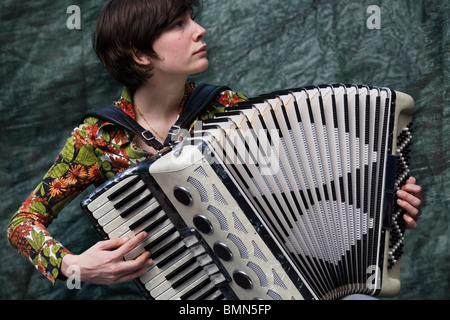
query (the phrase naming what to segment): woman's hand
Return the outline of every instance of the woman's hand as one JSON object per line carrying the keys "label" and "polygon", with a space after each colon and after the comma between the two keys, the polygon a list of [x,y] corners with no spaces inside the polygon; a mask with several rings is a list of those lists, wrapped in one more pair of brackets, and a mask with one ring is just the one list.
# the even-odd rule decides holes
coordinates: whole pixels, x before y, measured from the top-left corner
{"label": "woman's hand", "polygon": [[114,239],[99,242],[78,256],[69,254],[63,257],[61,270],[62,274],[67,277],[73,275],[68,273],[69,266],[78,266],[80,271],[80,281],[96,284],[104,284],[109,285],[127,282],[144,275],[146,271],[154,262],[150,259],[150,252],[145,252],[134,260],[126,261],[122,258],[148,236],[144,231],[131,239],[126,238]]}
{"label": "woman's hand", "polygon": [[397,194],[398,198],[398,205],[405,209],[407,211],[404,215],[404,219],[406,223],[406,229],[413,229],[417,228],[417,221],[420,216],[422,212],[421,208],[422,204],[422,188],[416,184],[416,178],[411,177]]}

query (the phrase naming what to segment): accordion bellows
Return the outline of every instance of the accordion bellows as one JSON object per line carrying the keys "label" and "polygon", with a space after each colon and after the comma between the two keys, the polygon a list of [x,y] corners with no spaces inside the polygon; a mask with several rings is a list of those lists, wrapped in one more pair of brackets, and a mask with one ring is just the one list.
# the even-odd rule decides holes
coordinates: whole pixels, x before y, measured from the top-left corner
{"label": "accordion bellows", "polygon": [[192,134],[181,141],[168,153],[126,171],[98,189],[82,202],[82,206],[99,233],[105,238],[132,236],[144,230],[150,233],[148,239],[125,258],[132,259],[149,249],[156,264],[136,283],[148,299],[274,299],[278,300],[335,299],[354,293],[390,296],[396,295],[400,289],[400,260],[403,244],[402,210],[395,205],[395,193],[408,179],[409,148],[411,143],[411,125],[414,103],[411,96],[385,88],[350,85],[326,85],[285,90],[253,98],[194,126]]}

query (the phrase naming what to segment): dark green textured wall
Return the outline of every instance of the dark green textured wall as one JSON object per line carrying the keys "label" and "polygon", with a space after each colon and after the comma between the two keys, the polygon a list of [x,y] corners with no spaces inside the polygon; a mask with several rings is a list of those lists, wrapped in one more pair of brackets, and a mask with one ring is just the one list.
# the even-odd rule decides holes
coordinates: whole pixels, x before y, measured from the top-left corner
{"label": "dark green textured wall", "polygon": [[[227,85],[250,96],[285,88],[307,85],[343,82],[385,86],[408,93],[416,99],[415,136],[411,165],[412,172],[424,189],[424,212],[418,229],[407,233],[402,269],[403,288],[398,299],[450,299],[449,197],[450,163],[449,143],[449,40],[450,4],[443,0],[421,0],[367,1],[345,0],[330,1],[288,0],[269,1],[257,0],[205,0],[196,20],[208,30],[206,40],[209,46],[210,69],[192,78],[196,81]],[[0,91],[0,147],[0,229],[5,231],[11,217],[52,163],[83,112],[110,102],[120,97],[121,89],[104,70],[93,53],[91,42],[94,21],[104,2],[97,0],[22,1],[4,0],[0,3]],[[3,270],[0,274],[0,299],[142,299],[132,283],[108,287],[83,284],[81,290],[68,290],[63,282],[53,286],[10,248],[4,235],[0,244],[0,259]],[[52,235],[77,254],[99,240],[79,208],[79,198],[70,205],[50,229]],[[381,7],[381,29],[368,29],[366,24],[370,4]],[[66,22],[70,15],[66,11],[70,5],[77,5],[81,11],[81,29],[68,29]]]}

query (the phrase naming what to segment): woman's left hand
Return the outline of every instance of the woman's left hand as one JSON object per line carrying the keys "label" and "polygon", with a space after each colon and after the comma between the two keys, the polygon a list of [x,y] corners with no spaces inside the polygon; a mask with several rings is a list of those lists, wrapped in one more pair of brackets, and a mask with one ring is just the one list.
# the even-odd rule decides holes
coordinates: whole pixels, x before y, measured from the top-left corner
{"label": "woman's left hand", "polygon": [[422,213],[422,188],[416,184],[416,178],[410,177],[402,189],[397,192],[398,201],[398,205],[405,209],[404,219],[406,223],[406,229],[413,229],[417,228],[417,223],[418,219]]}

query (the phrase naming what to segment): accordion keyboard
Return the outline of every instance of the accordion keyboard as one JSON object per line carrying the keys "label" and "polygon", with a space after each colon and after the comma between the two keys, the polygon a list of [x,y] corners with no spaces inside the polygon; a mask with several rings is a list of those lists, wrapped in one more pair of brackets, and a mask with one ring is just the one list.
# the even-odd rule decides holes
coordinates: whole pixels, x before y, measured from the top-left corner
{"label": "accordion keyboard", "polygon": [[107,190],[91,200],[86,207],[96,222],[95,227],[106,238],[133,237],[144,230],[149,236],[123,258],[128,261],[134,259],[144,252],[149,251],[154,262],[153,266],[138,281],[138,285],[147,298],[158,300],[192,300],[225,299],[219,287],[226,279],[196,236],[192,234],[181,235],[174,226],[139,176],[132,176],[112,185]]}

